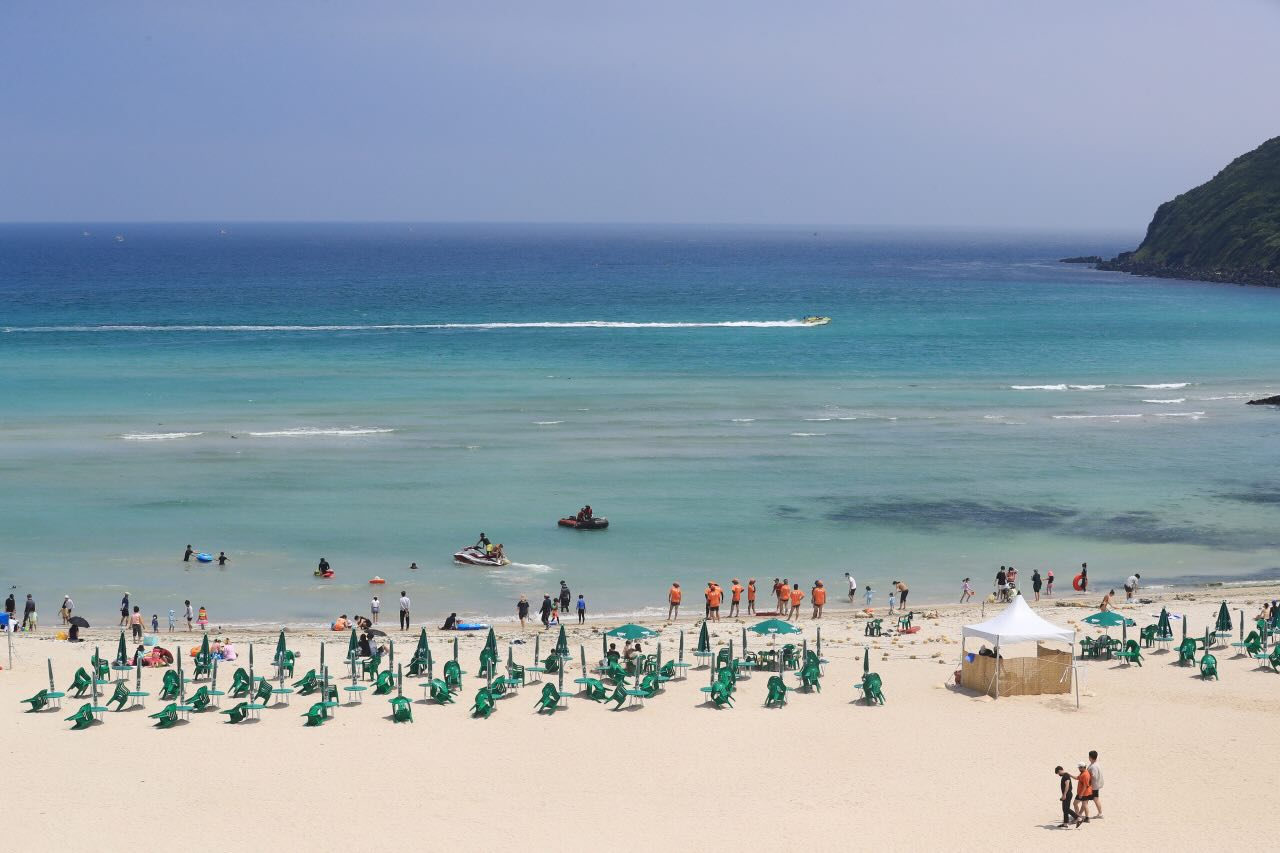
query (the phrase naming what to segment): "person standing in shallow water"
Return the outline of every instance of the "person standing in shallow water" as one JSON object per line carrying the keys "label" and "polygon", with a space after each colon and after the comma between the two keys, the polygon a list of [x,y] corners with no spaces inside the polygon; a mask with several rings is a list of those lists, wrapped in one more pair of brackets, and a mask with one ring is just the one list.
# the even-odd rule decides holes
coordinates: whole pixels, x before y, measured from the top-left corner
{"label": "person standing in shallow water", "polygon": [[408,630],[410,626],[410,611],[411,603],[406,591],[401,591],[399,603],[400,626],[401,630]]}
{"label": "person standing in shallow water", "polygon": [[678,582],[673,582],[668,594],[669,608],[667,620],[672,621],[677,618],[682,598],[682,591]]}
{"label": "person standing in shallow water", "polygon": [[553,605],[551,598],[549,594],[544,594],[544,598],[540,608],[540,615],[541,621],[545,629],[549,628],[549,624]]}
{"label": "person standing in shallow water", "polygon": [[1035,601],[1039,601],[1042,587],[1042,579],[1039,570],[1033,570],[1032,579],[1032,585]]}
{"label": "person standing in shallow water", "polygon": [[190,544],[188,544],[185,550],[183,560],[185,562],[190,562],[191,557],[194,553],[193,546]]}
{"label": "person standing in shallow water", "polygon": [[521,595],[517,604],[517,613],[520,624],[522,630],[526,627],[526,623],[529,613],[530,606],[526,595]]}
{"label": "person standing in shallow water", "polygon": [[586,603],[583,595],[579,594],[577,601],[578,624],[585,624]]}

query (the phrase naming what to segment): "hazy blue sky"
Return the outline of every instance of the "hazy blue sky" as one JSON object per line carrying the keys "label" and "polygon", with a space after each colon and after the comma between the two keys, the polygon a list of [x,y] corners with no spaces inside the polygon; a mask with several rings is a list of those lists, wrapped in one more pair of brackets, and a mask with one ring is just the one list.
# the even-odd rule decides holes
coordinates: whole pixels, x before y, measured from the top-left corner
{"label": "hazy blue sky", "polygon": [[1208,178],[1233,157],[1280,133],[1280,2],[1271,0],[1107,0],[979,2],[542,2],[62,2],[7,0],[0,7],[0,207],[1,220],[151,220],[344,219],[817,223],[1143,228],[1157,203]]}

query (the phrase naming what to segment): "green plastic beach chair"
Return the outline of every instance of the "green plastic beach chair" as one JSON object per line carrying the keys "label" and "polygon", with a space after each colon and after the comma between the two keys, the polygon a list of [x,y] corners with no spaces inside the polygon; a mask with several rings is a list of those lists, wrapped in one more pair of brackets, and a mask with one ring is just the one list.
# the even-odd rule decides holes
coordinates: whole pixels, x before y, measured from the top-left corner
{"label": "green plastic beach chair", "polygon": [[619,709],[626,702],[627,696],[627,690],[625,686],[625,680],[619,680],[613,692],[607,699],[615,703],[615,710]]}
{"label": "green plastic beach chair", "polygon": [[181,686],[181,681],[178,673],[174,670],[165,670],[163,677],[162,686],[160,698],[165,701],[171,701],[177,698],[179,694]]}
{"label": "green plastic beach chair", "polygon": [[906,614],[899,617],[898,622],[899,630],[911,629],[914,612],[910,611]]}
{"label": "green plastic beach chair", "polygon": [[298,691],[299,695],[309,695],[317,691],[322,687],[322,683],[318,678],[314,669],[307,672],[301,679],[292,685]]}
{"label": "green plastic beach chair", "polygon": [[558,709],[561,698],[561,695],[555,684],[549,682],[544,685],[540,698],[535,705],[536,712],[540,713],[544,710],[552,714]]}
{"label": "green plastic beach chair", "polygon": [[409,722],[413,722],[411,706],[411,700],[403,696],[396,696],[389,700],[392,707],[392,721],[398,723]]}
{"label": "green plastic beach chair", "polygon": [[381,667],[381,656],[376,654],[362,663],[362,674],[371,679],[375,678]]}
{"label": "green plastic beach chair", "polygon": [[389,670],[383,670],[377,674],[373,694],[376,695],[387,695],[395,688],[395,675]]}
{"label": "green plastic beach chair", "polygon": [[415,677],[419,676],[426,672],[427,668],[427,654],[415,653],[410,662],[406,672],[407,676]]}
{"label": "green plastic beach chair", "polygon": [[293,677],[294,675],[296,660],[296,656],[294,652],[286,649],[276,660],[276,665],[279,666],[288,677]]}
{"label": "green plastic beach chair", "polygon": [[170,728],[177,724],[178,720],[177,704],[171,703],[163,709],[155,714],[149,715],[150,719],[156,720],[155,728],[165,729]]}
{"label": "green plastic beach chair", "polygon": [[208,677],[212,670],[212,655],[209,653],[197,653],[194,659],[192,680],[196,680],[204,677]]}
{"label": "green plastic beach chair", "polygon": [[1244,651],[1247,656],[1256,659],[1262,659],[1266,657],[1260,640],[1256,639],[1252,641],[1246,641],[1244,647]]}
{"label": "green plastic beach chair", "polygon": [[1190,665],[1194,663],[1195,659],[1196,644],[1194,639],[1188,637],[1179,645],[1178,650],[1179,659],[1178,662],[1181,665]]}
{"label": "green plastic beach chair", "polygon": [[80,707],[74,714],[66,718],[65,721],[70,721],[74,723],[72,730],[81,730],[89,727],[94,721],[92,706],[89,702]]}
{"label": "green plastic beach chair", "polygon": [[867,673],[864,677],[861,687],[864,694],[864,701],[868,704],[885,704],[885,698],[882,691],[882,681],[880,676],[875,673]]}
{"label": "green plastic beach chair", "polygon": [[[247,696],[252,692],[252,686],[247,671],[243,668],[237,668],[234,673],[231,685],[229,689],[229,695],[233,698],[239,698]],[[314,676],[314,670],[311,674]]]}
{"label": "green plastic beach chair", "polygon": [[765,702],[765,707],[781,706],[786,704],[786,694],[789,689],[785,684],[781,676],[775,675],[770,677],[767,683],[767,696]]}
{"label": "green plastic beach chair", "polygon": [[208,688],[202,685],[197,691],[187,698],[186,704],[190,707],[192,711],[197,713],[202,712],[209,708],[212,703]]}
{"label": "green plastic beach chair", "polygon": [[525,667],[512,662],[507,665],[507,675],[508,681],[513,683],[519,681],[521,687],[525,686]]}
{"label": "green plastic beach chair", "polygon": [[85,669],[81,666],[74,675],[72,684],[68,687],[67,691],[75,698],[82,698],[85,692],[91,688],[93,683],[93,679]]}
{"label": "green plastic beach chair", "polygon": [[257,704],[268,705],[272,696],[272,689],[270,683],[264,678],[259,684],[253,696],[253,702]]}
{"label": "green plastic beach chair", "polygon": [[553,651],[543,662],[543,666],[545,674],[554,674],[560,672],[561,660],[558,654]]}
{"label": "green plastic beach chair", "polygon": [[732,707],[733,683],[721,680],[717,680],[711,687],[710,696],[710,700],[717,709],[727,706]]}
{"label": "green plastic beach chair", "polygon": [[450,690],[457,692],[462,689],[462,672],[457,661],[450,660],[445,662],[444,671],[444,680]]}
{"label": "green plastic beach chair", "polygon": [[864,636],[881,636],[882,630],[882,619],[869,619],[864,628]]}
{"label": "green plastic beach chair", "polygon": [[820,679],[821,677],[820,665],[816,662],[816,655],[815,660],[807,664],[799,671],[799,676],[801,683],[800,687],[807,690],[814,689],[821,693]]}
{"label": "green plastic beach chair", "polygon": [[799,656],[797,647],[793,644],[787,644],[782,647],[781,654],[783,668],[787,670],[794,670],[799,668]]}
{"label": "green plastic beach chair", "polygon": [[100,680],[106,680],[110,675],[110,666],[107,660],[95,655],[91,657],[91,666],[95,669],[96,677]]}
{"label": "green plastic beach chair", "polygon": [[222,710],[220,713],[227,715],[229,724],[235,724],[243,721],[248,715],[247,702],[242,701],[230,708]]}
{"label": "green plastic beach chair", "polygon": [[1280,672],[1280,645],[1276,645],[1268,658],[1268,661],[1275,672]]}
{"label": "green plastic beach chair", "polygon": [[31,707],[27,713],[39,711],[44,708],[49,704],[48,693],[47,689],[42,689],[34,696],[28,699],[20,700],[24,703],[30,703]]}
{"label": "green plastic beach chair", "polygon": [[620,685],[624,683],[627,677],[626,671],[616,659],[610,659],[603,671],[604,677],[608,679],[616,685]]}
{"label": "green plastic beach chair", "polygon": [[495,699],[501,697],[507,693],[509,685],[505,677],[499,676],[491,681],[487,686],[490,693]]}
{"label": "green plastic beach chair", "polygon": [[583,693],[586,699],[597,702],[605,701],[608,698],[605,689],[604,684],[600,680],[588,677],[580,680],[583,686]]}
{"label": "green plastic beach chair", "polygon": [[1143,648],[1153,648],[1155,644],[1158,629],[1157,625],[1153,624],[1143,627],[1140,631],[1140,636]]}
{"label": "green plastic beach chair", "polygon": [[1116,652],[1115,657],[1127,663],[1136,663],[1140,668],[1142,665],[1142,655],[1137,641],[1131,639],[1126,642],[1124,649]]}
{"label": "green plastic beach chair", "polygon": [[328,718],[326,715],[326,703],[322,702],[315,702],[302,716],[306,718],[305,726],[310,727],[321,726]]}
{"label": "green plastic beach chair", "polygon": [[1211,678],[1218,681],[1218,674],[1216,666],[1216,659],[1214,655],[1207,653],[1202,656],[1199,666],[1201,678],[1206,679]]}
{"label": "green plastic beach chair", "polygon": [[109,706],[113,703],[117,703],[116,711],[122,711],[129,698],[129,690],[127,686],[124,682],[118,682],[111,696],[104,702],[104,706]]}
{"label": "green plastic beach chair", "polygon": [[660,683],[664,683],[676,679],[676,661],[669,660],[660,667],[657,671],[657,676]]}
{"label": "green plastic beach chair", "polygon": [[454,702],[452,692],[446,682],[441,679],[432,679],[430,682],[430,697],[438,704],[448,704]]}
{"label": "green plastic beach chair", "polygon": [[495,701],[493,697],[486,688],[481,688],[477,692],[474,704],[470,709],[473,716],[479,716],[487,719],[491,714],[495,707]]}
{"label": "green plastic beach chair", "polygon": [[495,650],[486,646],[481,650],[479,658],[479,666],[478,673],[483,677],[497,668],[497,655]]}

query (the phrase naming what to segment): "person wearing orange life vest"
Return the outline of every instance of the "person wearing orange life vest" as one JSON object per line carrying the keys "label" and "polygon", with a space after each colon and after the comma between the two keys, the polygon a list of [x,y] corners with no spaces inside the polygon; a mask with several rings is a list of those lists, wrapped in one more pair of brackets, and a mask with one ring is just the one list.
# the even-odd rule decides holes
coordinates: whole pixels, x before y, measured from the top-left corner
{"label": "person wearing orange life vest", "polygon": [[788,614],[788,619],[794,619],[799,618],[800,606],[805,594],[800,590],[800,586],[797,582],[793,587],[790,593],[790,610]]}
{"label": "person wearing orange life vest", "polygon": [[743,589],[739,579],[734,578],[732,582],[731,593],[730,617],[740,616],[740,605]]}
{"label": "person wearing orange life vest", "polygon": [[747,610],[749,616],[755,614],[756,591],[756,580],[753,578],[748,580],[747,593]]}
{"label": "person wearing orange life vest", "polygon": [[706,584],[706,588],[704,590],[704,606],[705,610],[704,614],[704,618],[709,620],[711,617],[711,597],[714,586],[713,582],[709,580]]}
{"label": "person wearing orange life vest", "polygon": [[713,582],[710,588],[709,599],[711,618],[715,621],[720,621],[719,609],[723,596],[723,590],[719,585]]}
{"label": "person wearing orange life vest", "polygon": [[812,619],[817,619],[822,617],[822,610],[826,600],[826,591],[821,580],[815,580],[813,589],[811,591],[811,596],[813,607]]}
{"label": "person wearing orange life vest", "polygon": [[669,606],[668,617],[668,622],[677,618],[682,597],[680,585],[678,582],[673,582],[668,595]]}

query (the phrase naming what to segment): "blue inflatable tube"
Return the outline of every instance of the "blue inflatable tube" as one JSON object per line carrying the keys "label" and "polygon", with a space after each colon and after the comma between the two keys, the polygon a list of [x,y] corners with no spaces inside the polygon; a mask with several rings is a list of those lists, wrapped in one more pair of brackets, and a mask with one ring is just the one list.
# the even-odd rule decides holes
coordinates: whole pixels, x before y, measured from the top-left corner
{"label": "blue inflatable tube", "polygon": [[206,563],[211,562],[215,559],[211,554],[205,553],[200,553],[196,555],[197,561]]}
{"label": "blue inflatable tube", "polygon": [[455,629],[459,631],[469,631],[489,629],[489,624],[478,623],[457,623]]}

